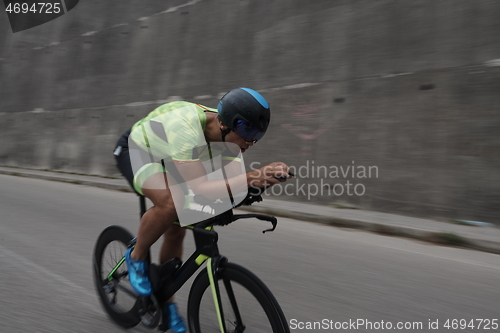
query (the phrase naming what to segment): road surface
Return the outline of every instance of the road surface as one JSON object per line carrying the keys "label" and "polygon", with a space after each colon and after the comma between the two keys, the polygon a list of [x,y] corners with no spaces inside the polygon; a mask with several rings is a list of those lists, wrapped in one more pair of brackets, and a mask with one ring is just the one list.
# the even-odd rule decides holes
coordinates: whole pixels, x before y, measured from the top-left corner
{"label": "road surface", "polygon": [[[499,332],[500,303],[500,256],[468,250],[440,246],[353,230],[348,230],[288,219],[279,219],[278,227],[274,233],[261,233],[267,226],[264,222],[248,220],[218,229],[221,254],[255,272],[270,287],[282,306],[293,332],[320,332],[347,331],[356,332],[397,331],[400,326],[411,332],[447,332],[445,324],[453,325],[468,324],[461,332]],[[0,175],[0,332],[124,332],[107,318],[101,308],[93,286],[91,260],[94,243],[100,232],[108,225],[119,224],[135,233],[138,225],[138,201],[134,194],[64,183],[10,176]],[[181,311],[185,317],[188,288],[184,288],[176,295]],[[187,234],[185,254],[193,249],[192,237]],[[138,327],[128,332],[150,332],[147,328]],[[155,246],[154,257],[159,249]]]}

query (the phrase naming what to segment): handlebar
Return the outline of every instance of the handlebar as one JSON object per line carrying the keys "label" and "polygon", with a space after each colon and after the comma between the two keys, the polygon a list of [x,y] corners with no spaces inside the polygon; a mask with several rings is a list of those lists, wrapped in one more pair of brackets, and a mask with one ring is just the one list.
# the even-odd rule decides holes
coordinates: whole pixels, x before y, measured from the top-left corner
{"label": "handlebar", "polygon": [[[242,214],[234,215],[231,209],[222,213],[195,224],[199,227],[204,227],[216,225],[227,225],[239,219],[254,218],[261,220],[270,222],[273,227],[262,231],[263,233],[275,231],[277,224],[277,220],[275,217],[261,214]],[[265,191],[266,188],[249,187],[247,195],[244,200],[232,208],[236,208],[242,205],[250,205],[255,202],[259,202],[263,201],[261,194]],[[208,199],[201,195],[195,195],[193,199],[196,203],[212,207],[217,211],[217,208],[220,204]],[[289,175],[293,177],[296,176],[289,171]]]}
{"label": "handlebar", "polygon": [[265,233],[271,231],[271,232],[275,230],[277,225],[277,221],[276,217],[266,215],[258,214],[240,214],[236,215],[233,215],[233,216],[232,220],[235,221],[239,219],[250,218],[258,218],[256,219],[267,221],[272,223],[272,228],[264,230],[263,229],[263,233]]}
{"label": "handlebar", "polygon": [[196,228],[204,228],[212,226],[225,226],[230,224],[240,219],[255,218],[261,220],[270,222],[272,224],[272,228],[267,229],[263,230],[263,233],[269,232],[275,230],[277,225],[277,221],[276,217],[265,215],[252,213],[248,214],[233,214],[233,210],[228,210],[228,211],[213,217],[208,218],[193,225]]}

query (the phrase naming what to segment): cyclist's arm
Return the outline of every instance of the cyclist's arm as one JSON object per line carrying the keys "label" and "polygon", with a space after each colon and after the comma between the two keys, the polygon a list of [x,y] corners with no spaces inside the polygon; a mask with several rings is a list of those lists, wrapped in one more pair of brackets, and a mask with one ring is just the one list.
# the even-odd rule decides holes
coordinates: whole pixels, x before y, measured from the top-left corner
{"label": "cyclist's arm", "polygon": [[[187,183],[190,189],[195,193],[203,196],[210,200],[214,200],[227,197],[230,189],[231,189],[231,193],[235,191],[242,191],[242,189],[246,190],[247,184],[246,175],[241,173],[237,176],[229,178],[227,183],[225,179],[209,180],[205,171],[205,168],[200,161],[190,161],[188,162],[176,162],[177,169],[182,177]],[[222,177],[222,173],[219,169],[221,179]]]}
{"label": "cyclist's arm", "polygon": [[[245,191],[249,186],[260,187],[268,187],[284,181],[291,176],[288,175],[289,168],[283,163],[277,162],[269,164],[259,169],[244,173],[235,172],[237,168],[241,169],[237,162],[232,162],[229,164],[236,163],[232,165],[226,165],[226,170],[231,169],[232,178],[228,174],[228,179],[213,180],[209,181],[203,165],[200,161],[191,161],[189,162],[177,162],[176,167],[183,178],[188,184],[192,191],[196,194],[202,195],[208,199],[215,200],[227,196],[230,190],[233,194]],[[285,177],[280,179],[278,177]]]}

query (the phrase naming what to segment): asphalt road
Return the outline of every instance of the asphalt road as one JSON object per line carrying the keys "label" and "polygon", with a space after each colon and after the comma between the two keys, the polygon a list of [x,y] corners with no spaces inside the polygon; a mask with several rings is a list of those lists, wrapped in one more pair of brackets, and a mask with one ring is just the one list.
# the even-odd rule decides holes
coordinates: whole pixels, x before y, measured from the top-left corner
{"label": "asphalt road", "polygon": [[[398,324],[416,332],[433,331],[448,332],[446,321],[457,324],[460,332],[500,332],[500,311],[500,256],[468,250],[425,244],[414,241],[280,218],[276,232],[261,234],[267,226],[264,222],[248,220],[218,229],[221,254],[255,272],[270,287],[282,306],[293,332],[331,332],[340,327],[340,331],[363,332],[386,331],[390,324],[395,332]],[[93,286],[91,259],[94,243],[100,232],[108,225],[119,224],[135,233],[138,225],[138,201],[133,194],[63,183],[0,175],[0,332],[124,332],[107,318],[101,308]],[[182,288],[177,299],[184,317],[188,288]],[[192,236],[186,238],[186,254],[193,248]],[[150,332],[144,328],[136,328],[129,332]],[[429,329],[430,322],[438,330]]]}

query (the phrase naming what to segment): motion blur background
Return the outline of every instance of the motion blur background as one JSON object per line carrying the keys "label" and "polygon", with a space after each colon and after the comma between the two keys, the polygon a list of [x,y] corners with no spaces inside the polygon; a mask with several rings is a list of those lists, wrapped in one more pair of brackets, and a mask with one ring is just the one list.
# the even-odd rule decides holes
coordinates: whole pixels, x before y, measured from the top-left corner
{"label": "motion blur background", "polygon": [[[293,195],[282,194],[280,199],[399,213],[445,220],[464,219],[500,223],[500,111],[500,2],[487,0],[419,0],[413,1],[373,0],[271,0],[202,0],[96,1],[86,0],[63,16],[46,24],[13,34],[4,9],[0,14],[0,165],[34,168],[118,177],[112,153],[116,140],[135,122],[164,102],[181,99],[213,107],[225,91],[240,86],[256,89],[269,100],[272,110],[272,123],[266,137],[245,154],[247,168],[253,162],[265,163],[280,160],[294,167],[356,167],[356,172],[338,176],[301,174],[294,184]],[[364,186],[364,195],[333,195],[328,190],[347,181]],[[306,195],[297,189],[304,184],[320,185],[324,194]],[[378,173],[368,178],[358,177],[359,167],[377,167]]]}

